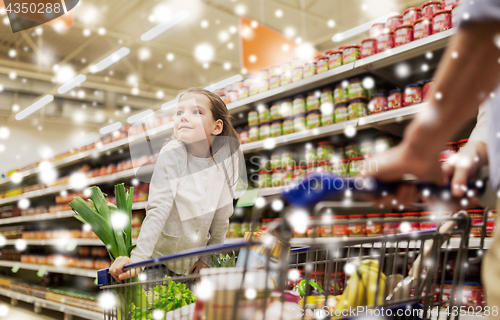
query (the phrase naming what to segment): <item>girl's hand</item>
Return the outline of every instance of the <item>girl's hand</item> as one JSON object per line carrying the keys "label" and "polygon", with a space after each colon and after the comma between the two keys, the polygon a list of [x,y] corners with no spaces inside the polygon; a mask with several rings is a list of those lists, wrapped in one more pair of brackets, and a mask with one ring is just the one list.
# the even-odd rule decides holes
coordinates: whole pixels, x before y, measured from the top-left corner
{"label": "girl's hand", "polygon": [[208,267],[205,263],[200,260],[196,261],[190,271],[190,274],[199,274],[199,271],[204,268],[208,268]]}
{"label": "girl's hand", "polygon": [[131,277],[135,277],[137,275],[141,272],[141,268],[131,269],[128,270],[124,272],[123,269],[124,266],[133,263],[129,257],[123,256],[121,256],[116,259],[115,260],[109,269],[109,272],[117,282],[127,279]]}

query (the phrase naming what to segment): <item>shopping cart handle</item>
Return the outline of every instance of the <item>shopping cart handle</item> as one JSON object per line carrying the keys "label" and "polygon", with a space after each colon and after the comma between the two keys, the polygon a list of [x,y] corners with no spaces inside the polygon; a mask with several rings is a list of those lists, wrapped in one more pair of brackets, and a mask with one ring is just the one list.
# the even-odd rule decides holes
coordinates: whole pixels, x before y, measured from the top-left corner
{"label": "shopping cart handle", "polygon": [[[346,177],[338,176],[330,172],[324,173],[317,173],[305,179],[299,184],[286,188],[282,193],[283,198],[291,204],[299,206],[307,206],[312,205],[326,198],[338,195],[342,195],[346,190],[363,194],[380,195],[385,192],[390,193],[395,192],[400,185],[407,184],[415,185],[418,191],[428,190],[430,194],[440,194],[445,191],[450,191],[450,185],[443,186],[439,186],[432,183],[426,183],[412,180],[393,182],[382,182],[371,177]],[[484,191],[486,183],[480,179],[481,183],[474,183],[469,185],[468,188],[476,191],[476,195],[480,195]]]}

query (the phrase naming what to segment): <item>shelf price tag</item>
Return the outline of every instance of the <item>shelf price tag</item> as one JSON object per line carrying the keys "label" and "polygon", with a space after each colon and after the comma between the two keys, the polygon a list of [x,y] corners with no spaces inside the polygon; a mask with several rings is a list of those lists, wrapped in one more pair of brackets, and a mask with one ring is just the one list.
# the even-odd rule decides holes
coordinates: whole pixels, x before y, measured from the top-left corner
{"label": "shelf price tag", "polygon": [[247,189],[245,193],[243,193],[236,203],[236,207],[248,207],[253,206],[257,198],[259,193],[259,189]]}
{"label": "shelf price tag", "polygon": [[47,266],[43,265],[42,265],[37,272],[37,276],[39,277],[43,277],[45,274],[47,270]]}
{"label": "shelf price tag", "polygon": [[21,264],[20,263],[16,263],[16,265],[15,263],[11,270],[13,273],[17,273],[21,266]]}

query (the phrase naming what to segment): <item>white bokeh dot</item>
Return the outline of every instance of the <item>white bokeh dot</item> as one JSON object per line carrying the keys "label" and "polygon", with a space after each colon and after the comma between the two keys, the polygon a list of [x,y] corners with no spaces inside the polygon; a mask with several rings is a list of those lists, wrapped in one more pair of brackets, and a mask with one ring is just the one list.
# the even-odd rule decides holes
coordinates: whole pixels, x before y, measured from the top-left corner
{"label": "white bokeh dot", "polygon": [[346,137],[351,138],[355,136],[356,134],[356,128],[353,126],[348,126],[344,129],[344,133]]}
{"label": "white bokeh dot", "polygon": [[451,54],[451,56],[453,59],[457,59],[458,57],[458,52],[457,51],[453,51]]}
{"label": "white bokeh dot", "polygon": [[442,98],[442,93],[441,92],[437,92],[435,95],[435,97],[437,100],[441,100]]}
{"label": "white bokeh dot", "polygon": [[24,199],[20,199],[17,204],[20,209],[24,210],[28,208],[29,208],[30,204],[30,200],[26,198],[22,198]]}
{"label": "white bokeh dot", "polygon": [[365,77],[362,82],[363,87],[366,89],[371,89],[375,87],[375,82],[373,78],[371,77]]}

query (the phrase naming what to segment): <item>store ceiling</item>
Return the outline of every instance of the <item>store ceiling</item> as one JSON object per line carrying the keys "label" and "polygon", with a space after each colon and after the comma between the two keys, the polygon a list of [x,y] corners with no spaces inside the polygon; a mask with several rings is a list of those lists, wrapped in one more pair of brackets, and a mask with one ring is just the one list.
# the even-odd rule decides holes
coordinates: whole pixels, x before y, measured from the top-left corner
{"label": "store ceiling", "polygon": [[[402,12],[406,7],[422,5],[422,1],[372,0],[188,0],[181,1],[119,0],[82,0],[74,10],[75,22],[69,30],[58,30],[46,25],[39,27],[44,31],[41,35],[34,29],[12,34],[9,24],[0,24],[0,83],[5,87],[0,96],[0,121],[14,121],[12,106],[16,104],[23,109],[51,90],[60,86],[50,81],[58,74],[54,70],[54,65],[61,67],[67,65],[74,69],[76,75],[82,70],[124,46],[129,47],[132,52],[125,58],[98,74],[89,74],[87,82],[71,93],[64,95],[28,119],[43,117],[43,121],[70,123],[66,119],[77,113],[87,113],[86,125],[99,127],[111,120],[124,121],[127,116],[142,109],[158,109],[161,103],[174,97],[178,91],[191,86],[203,87],[241,72],[238,47],[239,43],[237,33],[231,33],[231,27],[238,27],[239,13],[251,18],[273,29],[311,43],[321,52],[342,45],[331,41],[333,35],[392,12]],[[185,9],[190,13],[190,17],[150,42],[144,42],[139,39],[142,34],[158,24],[159,19]],[[215,56],[208,66],[196,60],[193,53],[196,46],[202,43],[208,43],[215,49]],[[139,94],[132,96],[131,74],[136,77]],[[361,35],[346,42],[359,42],[367,35]],[[132,109],[131,114],[125,114],[122,108],[128,104]],[[13,70],[18,77],[13,80],[8,77]],[[328,26],[328,20],[336,21],[333,28]],[[8,56],[12,49],[16,50],[16,57]],[[174,59],[170,61],[166,59],[168,53],[173,54]],[[282,16],[276,17],[276,10],[281,10]],[[202,27],[202,20],[208,21],[208,26]],[[105,34],[99,34],[99,28],[105,28]],[[223,65],[228,63],[232,66],[227,70]],[[159,90],[163,92],[163,97],[157,95]],[[91,35],[83,34],[89,30]]]}

